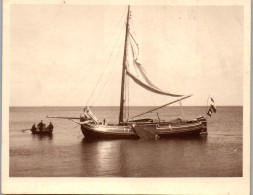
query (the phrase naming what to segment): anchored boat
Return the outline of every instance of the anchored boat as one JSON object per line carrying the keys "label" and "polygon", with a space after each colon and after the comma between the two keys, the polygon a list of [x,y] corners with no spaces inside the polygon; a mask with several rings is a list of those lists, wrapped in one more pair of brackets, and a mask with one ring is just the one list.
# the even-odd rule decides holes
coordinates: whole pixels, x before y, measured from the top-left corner
{"label": "anchored boat", "polygon": [[[192,95],[185,96],[171,93],[163,90],[158,87],[149,79],[145,70],[141,63],[138,62],[138,56],[139,50],[138,45],[130,29],[129,20],[131,19],[130,6],[128,6],[125,34],[125,40],[123,62],[122,70],[120,106],[119,115],[119,122],[116,124],[107,124],[104,122],[99,122],[88,107],[84,108],[81,118],[73,117],[49,117],[52,118],[60,118],[69,119],[76,123],[80,124],[83,135],[88,138],[117,139],[136,139],[150,137],[156,138],[160,137],[164,137],[184,135],[199,135],[207,132],[207,122],[205,117],[203,116],[190,120],[185,120],[179,119],[171,121],[163,121],[149,118],[139,119],[134,119],[147,113],[151,112],[180,101],[190,97]],[[124,118],[124,114],[126,98],[126,82],[125,84],[126,77],[131,78],[136,84],[153,93],[173,97],[178,97],[178,99],[151,110],[129,118]],[[75,119],[80,119],[80,121],[73,120]]]}

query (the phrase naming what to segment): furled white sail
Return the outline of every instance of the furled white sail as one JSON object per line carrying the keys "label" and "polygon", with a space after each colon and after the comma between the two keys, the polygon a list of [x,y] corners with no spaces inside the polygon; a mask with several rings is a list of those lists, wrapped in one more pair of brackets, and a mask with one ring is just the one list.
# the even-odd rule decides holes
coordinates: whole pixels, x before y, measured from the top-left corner
{"label": "furled white sail", "polygon": [[158,87],[149,79],[145,70],[142,65],[138,62],[139,48],[137,43],[131,32],[128,32],[128,43],[127,55],[126,72],[129,77],[136,83],[147,90],[152,91],[150,92],[156,93],[161,95],[165,95],[175,97],[180,97],[184,95],[173,94],[169,92],[163,90]]}

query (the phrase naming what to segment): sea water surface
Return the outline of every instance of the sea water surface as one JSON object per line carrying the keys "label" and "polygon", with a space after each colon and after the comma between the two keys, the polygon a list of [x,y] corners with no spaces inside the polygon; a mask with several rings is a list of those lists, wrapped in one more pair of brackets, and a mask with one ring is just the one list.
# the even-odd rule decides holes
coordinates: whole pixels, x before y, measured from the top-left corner
{"label": "sea water surface", "polygon": [[[47,119],[46,116],[75,116],[79,117],[83,107],[10,107],[10,127],[9,131],[10,145],[10,164],[9,169],[10,177],[242,177],[242,156],[243,134],[242,130],[243,120],[243,107],[217,107],[217,113],[208,118],[208,135],[193,138],[191,137],[150,140],[89,140],[85,139],[80,130],[80,126],[68,120],[58,119]],[[206,111],[206,107],[169,107],[159,110],[159,117],[162,119],[173,119],[178,118],[191,119],[203,115]],[[108,123],[117,123],[119,110],[118,107],[93,107],[92,111],[101,121],[105,118]],[[34,123],[39,123],[41,119],[46,123],[52,122],[55,128],[52,136],[44,136],[34,135],[29,131],[22,133],[21,130],[31,128]],[[150,109],[152,107],[130,107],[130,115],[137,114]],[[156,113],[152,113],[152,117],[157,117]]]}

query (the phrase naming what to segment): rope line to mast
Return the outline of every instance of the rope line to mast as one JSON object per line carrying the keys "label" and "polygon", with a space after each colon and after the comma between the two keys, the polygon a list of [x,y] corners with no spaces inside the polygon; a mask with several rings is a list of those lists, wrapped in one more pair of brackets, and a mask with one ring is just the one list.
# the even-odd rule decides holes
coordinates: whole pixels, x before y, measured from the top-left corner
{"label": "rope line to mast", "polygon": [[[106,81],[105,81],[103,86],[102,87],[102,91],[101,89],[98,95],[97,95],[93,103],[94,104],[96,103],[101,94],[108,84],[111,84],[112,80],[112,79],[110,80],[111,77],[109,76]],[[117,60],[115,60],[110,73],[109,75],[112,75],[113,71],[115,71],[115,68],[114,68],[116,64]],[[116,55],[116,59],[118,58],[120,51],[120,49],[118,49],[118,51]],[[123,42],[122,40],[121,42],[119,42],[118,48],[121,48],[121,46]],[[122,29],[121,34],[123,30],[124,29]],[[103,99],[104,101],[104,98]]]}
{"label": "rope line to mast", "polygon": [[[122,27],[121,29],[119,35],[115,43],[114,47],[113,47],[108,59],[100,76],[90,96],[89,97],[89,98],[86,104],[88,107],[88,103],[89,104],[92,97],[95,91],[95,90],[100,82],[101,79],[103,74],[104,74],[105,70],[107,67],[111,58],[113,52],[117,43],[122,32]],[[117,26],[119,26],[122,20],[124,15],[125,15],[126,9],[125,10],[122,15],[119,22],[118,22]],[[118,30],[115,30],[114,34],[116,34],[116,31]],[[108,41],[111,42],[113,41]],[[116,29],[118,29],[117,27]]]}
{"label": "rope line to mast", "polygon": [[128,112],[127,121],[129,119],[130,111],[130,107],[129,103],[130,99],[129,97],[130,93],[129,80],[130,82],[129,77],[127,77],[128,83],[128,95],[127,99],[128,101]]}
{"label": "rope line to mast", "polygon": [[[137,35],[135,31],[133,19],[134,18],[130,17],[130,20],[133,31],[134,37],[136,37],[136,40],[138,40],[137,37]],[[131,14],[132,14],[132,13],[131,12]],[[132,35],[131,34],[131,36],[132,36]]]}
{"label": "rope line to mast", "polygon": [[[123,102],[124,100],[124,104],[122,105],[124,105],[123,110],[123,122],[126,116],[126,106],[125,101],[126,103],[126,97],[127,91],[125,90],[124,97]],[[124,90],[125,88],[126,90],[127,82],[127,77],[125,77]]]}
{"label": "rope line to mast", "polygon": [[124,95],[124,100],[126,103],[124,107],[124,118],[127,118],[128,121],[129,115],[129,77],[126,77],[125,87],[126,91],[126,93]]}

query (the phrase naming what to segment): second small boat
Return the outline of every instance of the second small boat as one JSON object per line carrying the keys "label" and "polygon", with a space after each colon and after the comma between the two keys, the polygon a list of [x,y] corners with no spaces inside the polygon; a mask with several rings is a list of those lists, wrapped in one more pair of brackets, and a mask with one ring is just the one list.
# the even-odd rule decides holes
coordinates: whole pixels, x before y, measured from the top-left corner
{"label": "second small boat", "polygon": [[34,124],[31,129],[32,134],[36,134],[47,135],[51,135],[53,131],[54,126],[53,125],[50,121],[50,123],[47,127],[43,122],[42,120],[37,126]]}

